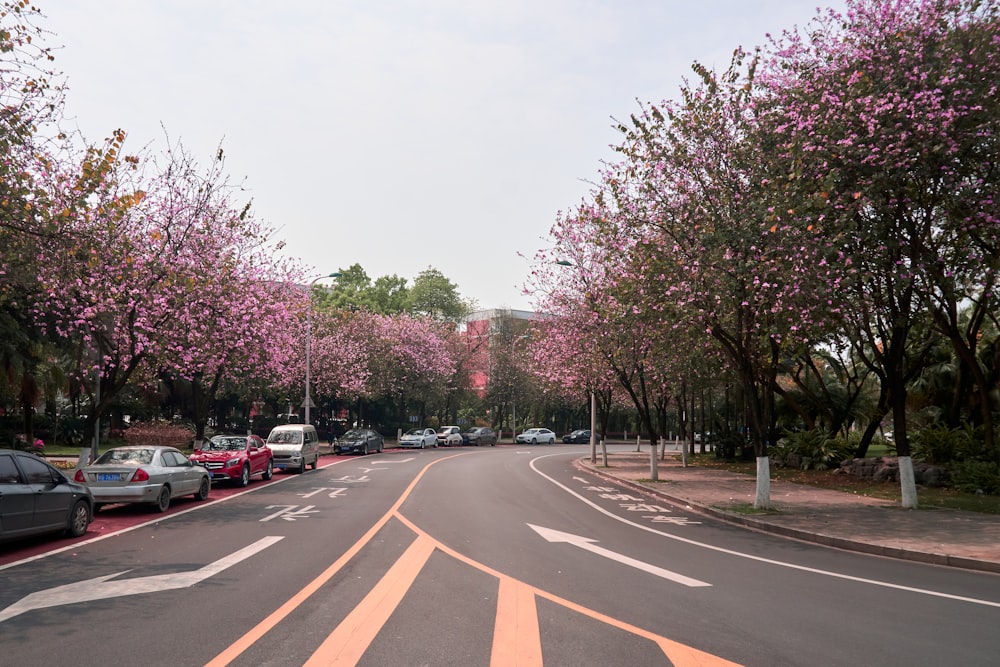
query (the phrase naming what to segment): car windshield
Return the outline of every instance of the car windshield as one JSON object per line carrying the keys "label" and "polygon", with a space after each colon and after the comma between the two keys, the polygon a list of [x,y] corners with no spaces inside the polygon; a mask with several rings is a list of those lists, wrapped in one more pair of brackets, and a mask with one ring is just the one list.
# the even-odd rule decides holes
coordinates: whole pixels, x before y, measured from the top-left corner
{"label": "car windshield", "polygon": [[346,432],[341,438],[347,440],[358,439],[364,437],[364,433],[359,430],[353,429]]}
{"label": "car windshield", "polygon": [[246,438],[240,437],[217,437],[211,439],[205,448],[206,450],[215,451],[236,451],[245,449]]}
{"label": "car windshield", "polygon": [[110,464],[127,464],[131,465],[146,464],[151,464],[154,456],[154,450],[150,449],[113,449],[106,452],[95,461],[95,465]]}
{"label": "car windshield", "polygon": [[268,443],[283,444],[302,444],[302,433],[299,431],[277,431],[271,433],[268,438]]}
{"label": "car windshield", "polygon": [[424,431],[423,429],[412,429],[408,431],[407,431],[405,435],[418,436],[419,436],[423,435]]}

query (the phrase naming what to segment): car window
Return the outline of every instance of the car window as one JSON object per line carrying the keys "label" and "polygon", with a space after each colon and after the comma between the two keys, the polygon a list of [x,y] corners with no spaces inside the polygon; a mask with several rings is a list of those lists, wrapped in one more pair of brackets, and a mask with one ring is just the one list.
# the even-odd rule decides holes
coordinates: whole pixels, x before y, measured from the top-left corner
{"label": "car window", "polygon": [[152,463],[154,451],[150,449],[113,449],[106,452],[95,461],[95,464],[148,464]]}
{"label": "car window", "polygon": [[13,460],[13,457],[9,455],[2,455],[0,458],[0,484],[17,484],[22,483],[19,472]]}
{"label": "car window", "polygon": [[211,440],[207,449],[215,451],[237,451],[245,448],[246,439],[241,437],[217,437]]}
{"label": "car window", "polygon": [[56,481],[58,473],[52,468],[40,460],[32,457],[21,457],[21,466],[24,472],[28,484],[50,484]]}
{"label": "car window", "polygon": [[276,431],[278,432],[273,432],[269,435],[268,442],[279,444],[302,444],[302,433],[298,431]]}

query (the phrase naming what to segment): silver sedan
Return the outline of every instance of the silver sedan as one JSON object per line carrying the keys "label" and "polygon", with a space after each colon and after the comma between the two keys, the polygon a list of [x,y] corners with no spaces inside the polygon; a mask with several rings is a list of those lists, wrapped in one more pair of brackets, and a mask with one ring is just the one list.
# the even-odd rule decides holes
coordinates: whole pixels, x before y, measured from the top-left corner
{"label": "silver sedan", "polygon": [[191,495],[198,500],[207,500],[211,484],[209,474],[206,469],[193,463],[178,449],[166,446],[127,446],[109,449],[93,463],[75,472],[75,481],[85,484],[91,489],[97,508],[104,504],[121,503],[139,503],[152,504],[159,512],[166,512],[173,498]]}

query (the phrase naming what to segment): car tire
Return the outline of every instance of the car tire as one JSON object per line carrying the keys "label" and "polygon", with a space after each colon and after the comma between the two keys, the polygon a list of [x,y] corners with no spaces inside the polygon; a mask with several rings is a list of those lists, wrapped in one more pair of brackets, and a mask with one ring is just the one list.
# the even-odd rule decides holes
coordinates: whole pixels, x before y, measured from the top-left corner
{"label": "car tire", "polygon": [[157,499],[155,506],[156,510],[161,513],[166,512],[170,505],[171,497],[169,486],[163,485]]}
{"label": "car tire", "polygon": [[531,440],[531,444],[537,444],[537,439],[533,438]]}
{"label": "car tire", "polygon": [[420,445],[420,449],[425,449],[425,442],[421,441]]}
{"label": "car tire", "polygon": [[369,453],[368,445],[369,444],[365,443],[362,448],[362,455],[366,455],[366,457]]}
{"label": "car tire", "polygon": [[203,477],[199,486],[199,490],[193,495],[194,500],[202,501],[207,500],[210,490],[210,482],[208,478]]}
{"label": "car tire", "polygon": [[90,510],[85,500],[78,500],[73,506],[70,513],[67,527],[65,532],[68,537],[78,538],[85,534],[89,525],[91,519]]}
{"label": "car tire", "polygon": [[273,461],[269,459],[264,472],[262,474],[262,479],[266,481],[272,479],[273,475]]}
{"label": "car tire", "polygon": [[303,474],[306,472],[307,468],[307,463],[305,459],[306,458],[303,458],[300,464],[300,466],[298,470],[298,474]]}
{"label": "car tire", "polygon": [[550,445],[554,444],[555,440],[553,436],[552,438],[549,439],[549,443]]}
{"label": "car tire", "polygon": [[240,477],[237,481],[237,485],[241,488],[245,488],[249,484],[250,478],[250,468],[248,464],[244,464],[242,468]]}
{"label": "car tire", "polygon": [[311,464],[311,468],[316,471],[318,467],[318,453]]}

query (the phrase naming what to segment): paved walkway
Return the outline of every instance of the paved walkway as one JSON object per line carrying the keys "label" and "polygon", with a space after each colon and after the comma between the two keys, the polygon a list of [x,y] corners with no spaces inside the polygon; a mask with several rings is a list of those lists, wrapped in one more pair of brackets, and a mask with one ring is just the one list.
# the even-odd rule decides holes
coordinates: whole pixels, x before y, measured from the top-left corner
{"label": "paved walkway", "polygon": [[745,514],[746,506],[753,506],[756,484],[754,476],[695,466],[683,467],[680,461],[668,452],[667,459],[658,461],[658,482],[652,482],[648,446],[640,452],[609,448],[608,467],[604,469],[599,449],[596,466],[590,463],[589,449],[577,465],[637,490],[645,491],[721,519],[764,531],[850,550],[924,562],[1000,573],[1000,515],[944,509],[904,510],[895,502],[771,479],[771,497],[775,513]]}

